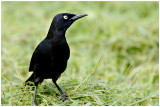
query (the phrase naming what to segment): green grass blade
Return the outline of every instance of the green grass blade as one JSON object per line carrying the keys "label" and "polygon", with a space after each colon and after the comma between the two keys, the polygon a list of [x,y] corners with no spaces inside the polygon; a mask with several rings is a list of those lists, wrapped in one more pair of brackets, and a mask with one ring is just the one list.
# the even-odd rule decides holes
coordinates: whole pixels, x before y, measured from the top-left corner
{"label": "green grass blade", "polygon": [[90,76],[96,71],[97,67],[99,64],[103,56],[103,54],[99,59],[99,60],[96,65],[92,71],[80,84],[72,91],[71,91],[70,95],[72,95],[85,81],[87,81]]}

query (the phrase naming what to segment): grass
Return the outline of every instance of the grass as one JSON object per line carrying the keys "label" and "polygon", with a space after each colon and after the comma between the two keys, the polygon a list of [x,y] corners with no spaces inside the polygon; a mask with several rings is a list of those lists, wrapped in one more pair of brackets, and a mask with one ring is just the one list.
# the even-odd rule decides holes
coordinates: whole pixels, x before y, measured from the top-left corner
{"label": "grass", "polygon": [[[75,13],[87,13],[88,16],[74,23],[67,31],[66,37],[71,49],[71,54],[66,71],[61,76],[58,81],[58,83],[66,93],[70,96],[68,100],[64,102],[59,101],[60,95],[57,89],[53,84],[51,80],[46,80],[38,87],[37,98],[40,106],[54,105],[55,106],[112,106],[159,106],[159,16],[159,2],[73,2],[10,2],[3,1],[1,8],[2,15],[1,40],[1,51],[2,57],[1,62],[1,106],[32,106],[34,87],[28,86],[24,87],[24,81],[31,75],[28,71],[31,56],[35,48],[41,40],[43,40],[47,33],[52,19],[56,14],[64,12]],[[103,57],[99,63],[101,55]]]}

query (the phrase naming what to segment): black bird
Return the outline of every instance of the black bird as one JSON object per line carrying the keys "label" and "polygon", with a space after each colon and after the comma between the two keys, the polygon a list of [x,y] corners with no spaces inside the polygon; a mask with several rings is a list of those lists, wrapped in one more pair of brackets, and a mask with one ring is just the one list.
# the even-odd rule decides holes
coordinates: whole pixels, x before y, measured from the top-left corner
{"label": "black bird", "polygon": [[69,59],[70,55],[70,50],[67,42],[65,36],[66,31],[74,21],[85,16],[87,16],[87,14],[74,14],[67,13],[63,13],[56,15],[53,19],[49,30],[46,38],[42,41],[39,44],[36,48],[32,56],[30,63],[29,72],[33,71],[33,73],[26,81],[26,85],[28,81],[30,81],[34,82],[35,88],[33,104],[38,105],[37,101],[36,100],[36,92],[38,84],[39,83],[43,82],[44,79],[52,79],[53,82],[58,89],[61,95],[63,100],[61,101],[64,101],[68,96],[67,94],[63,92],[56,82],[57,80],[60,76],[65,70],[67,65],[67,60]]}

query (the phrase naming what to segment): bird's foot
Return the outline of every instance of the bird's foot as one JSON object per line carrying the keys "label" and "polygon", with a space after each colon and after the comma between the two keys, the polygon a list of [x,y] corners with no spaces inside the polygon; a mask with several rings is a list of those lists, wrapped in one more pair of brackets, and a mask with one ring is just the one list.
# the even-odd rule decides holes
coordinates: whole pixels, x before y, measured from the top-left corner
{"label": "bird's foot", "polygon": [[33,102],[37,107],[38,105],[38,104],[36,100],[33,100]]}
{"label": "bird's foot", "polygon": [[63,103],[68,97],[68,95],[65,93],[61,95],[61,99],[60,99]]}

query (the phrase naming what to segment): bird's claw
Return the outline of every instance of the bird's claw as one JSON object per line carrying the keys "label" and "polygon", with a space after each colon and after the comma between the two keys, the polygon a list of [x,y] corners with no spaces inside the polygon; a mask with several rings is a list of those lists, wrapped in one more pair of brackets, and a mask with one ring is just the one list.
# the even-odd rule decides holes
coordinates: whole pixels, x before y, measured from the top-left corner
{"label": "bird's claw", "polygon": [[68,95],[65,93],[61,95],[61,99],[60,99],[63,103],[68,97]]}
{"label": "bird's claw", "polygon": [[37,107],[38,105],[38,104],[36,100],[33,100],[33,102]]}

